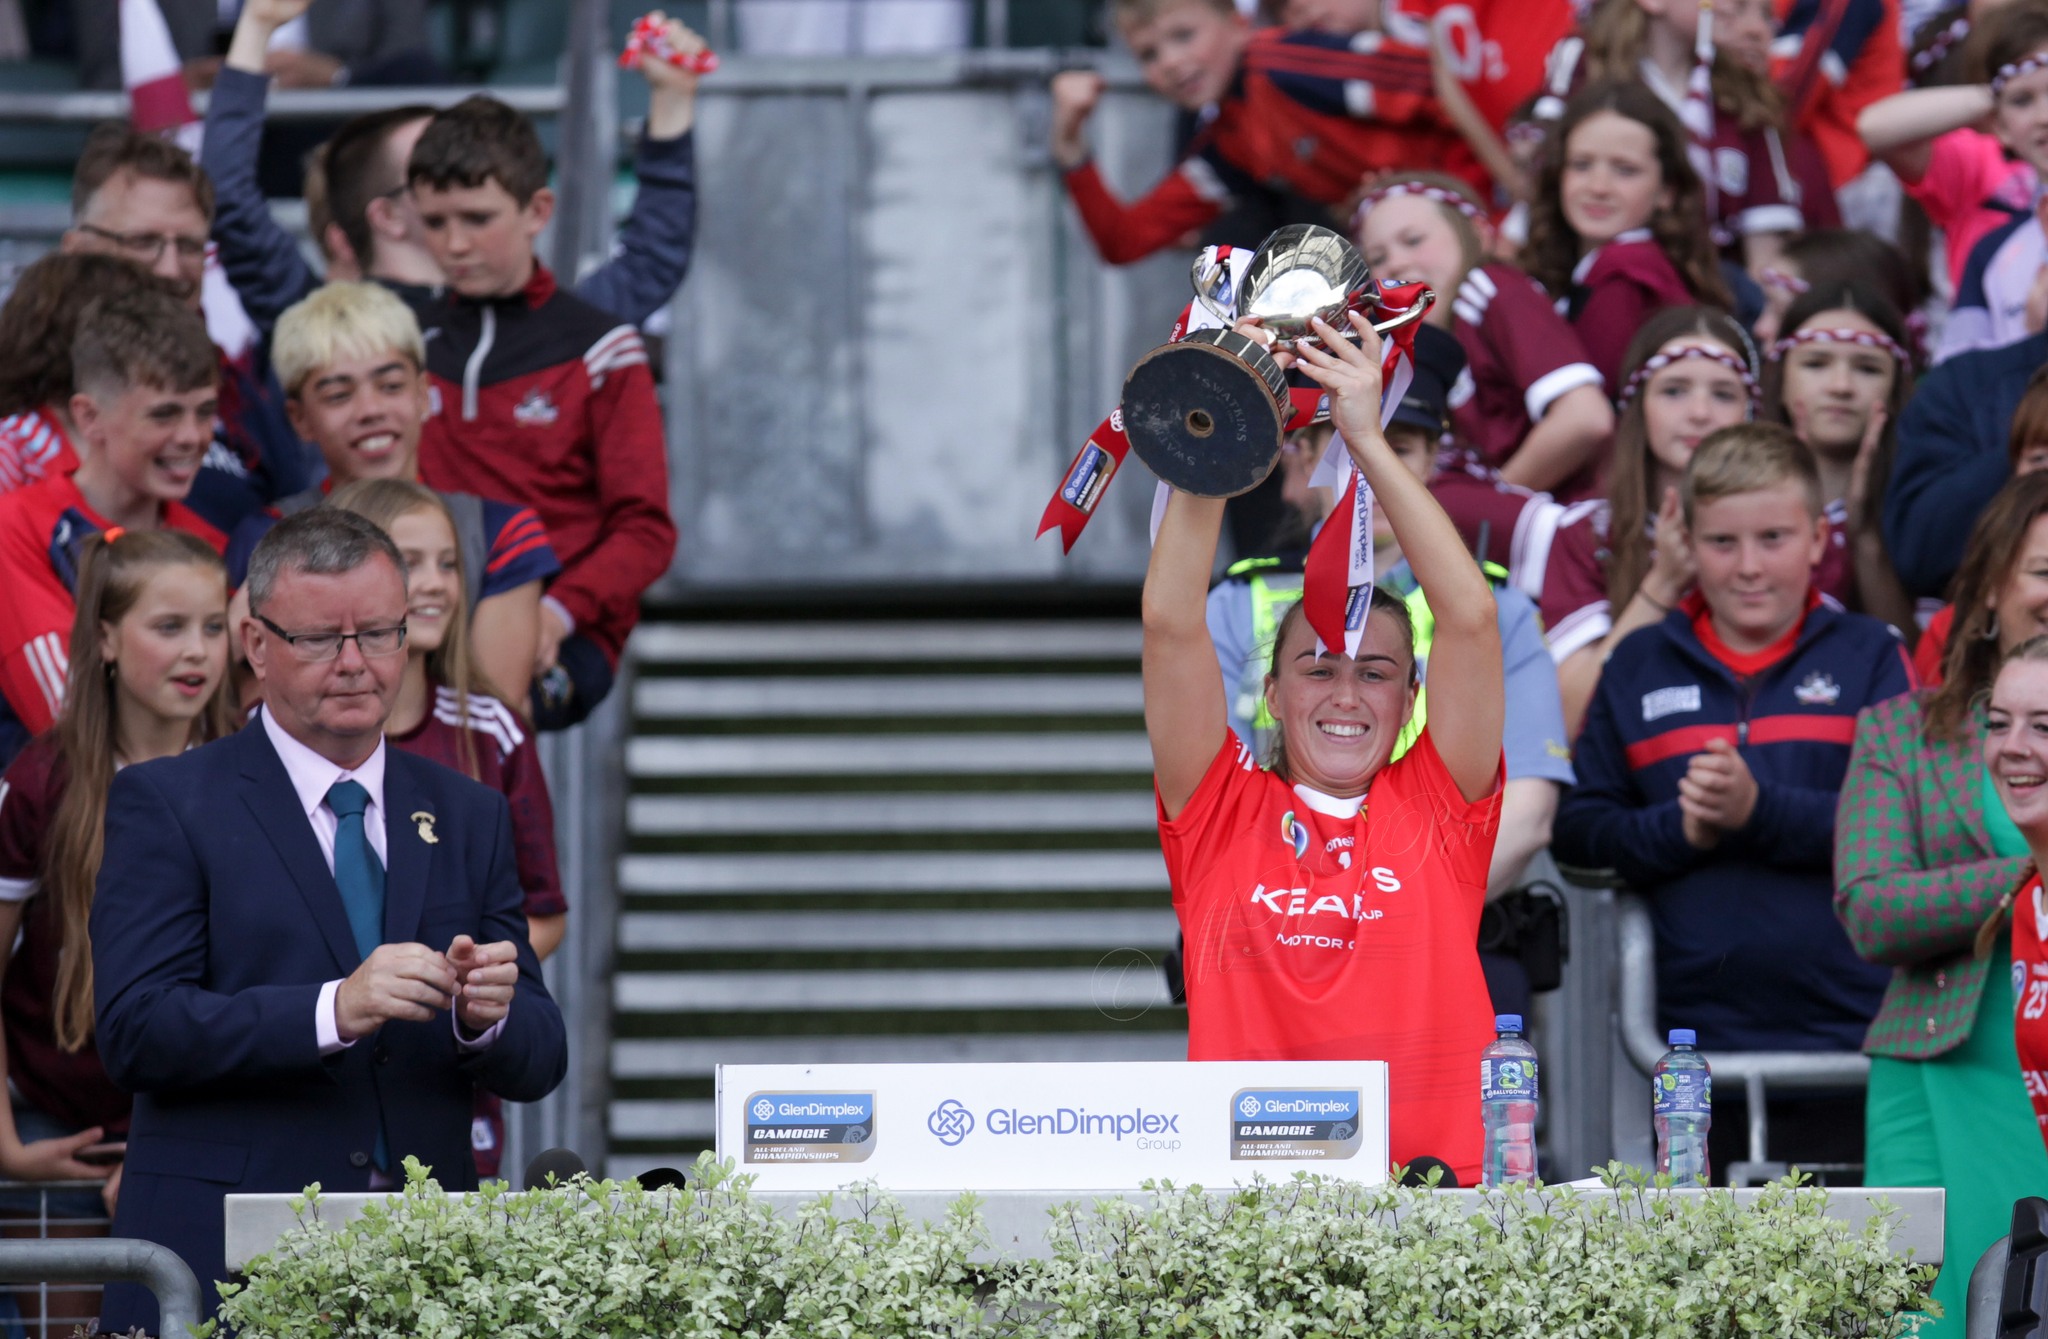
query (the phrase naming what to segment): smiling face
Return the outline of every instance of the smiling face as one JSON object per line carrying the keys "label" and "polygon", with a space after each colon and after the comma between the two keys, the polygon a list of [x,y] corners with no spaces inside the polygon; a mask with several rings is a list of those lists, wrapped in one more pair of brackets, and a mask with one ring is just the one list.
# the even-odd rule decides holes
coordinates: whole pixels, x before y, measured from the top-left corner
{"label": "smiling face", "polygon": [[2048,513],[2031,522],[2009,575],[1988,602],[1996,621],[2000,651],[2002,655],[2028,640],[2048,633]]}
{"label": "smiling face", "polygon": [[[1886,407],[1897,375],[1896,362],[1884,349],[1847,342],[1827,341],[1797,345],[1786,354],[1783,370],[1782,396],[1792,422],[1802,428],[1803,439],[1817,454],[1852,457],[1859,448],[1873,412]],[[1846,330],[1885,336],[1883,329],[1859,311],[1842,309],[1820,312],[1803,324],[1800,330]]]}
{"label": "smiling face", "polygon": [[2015,826],[2031,838],[2048,836],[2048,662],[2024,659],[2007,662],[1994,680],[1987,709],[1982,759]]}
{"label": "smiling face", "polygon": [[1418,195],[1393,195],[1374,205],[1361,225],[1358,242],[1371,273],[1383,281],[1423,281],[1440,297],[1429,313],[1430,320],[1449,325],[1452,302],[1469,266],[1459,234],[1445,215],[1445,207]]}
{"label": "smiling face", "polygon": [[1283,735],[1292,780],[1340,798],[1361,794],[1387,760],[1413,706],[1413,652],[1406,629],[1394,614],[1377,608],[1369,614],[1356,660],[1337,654],[1316,655],[1316,635],[1304,617],[1292,618],[1277,655],[1278,671],[1267,680],[1266,702]]}
{"label": "smiling face", "polygon": [[1224,13],[1199,0],[1182,0],[1163,6],[1153,18],[1122,24],[1122,36],[1139,65],[1144,81],[1155,93],[1185,110],[1197,110],[1222,98],[1233,78],[1250,29],[1239,15]]}
{"label": "smiling face", "polygon": [[388,529],[405,562],[407,578],[407,644],[410,654],[422,657],[441,648],[453,618],[464,616],[464,600],[457,539],[446,515],[437,508],[421,507],[396,518]]}
{"label": "smiling face", "polygon": [[189,723],[201,715],[226,671],[228,593],[224,573],[217,568],[189,563],[164,565],[149,576],[134,603],[118,622],[101,623],[101,659],[114,666],[118,713]]}
{"label": "smiling face", "polygon": [[1650,127],[1612,111],[1599,111],[1573,129],[1566,146],[1560,185],[1560,200],[1564,216],[1585,251],[1604,244],[1627,231],[1647,226],[1659,208],[1666,206],[1671,198],[1658,161],[1656,137]]}
{"label": "smiling face", "polygon": [[266,708],[289,734],[342,767],[354,767],[373,753],[403,678],[405,653],[366,657],[355,640],[345,641],[334,659],[307,662],[260,621],[265,617],[289,634],[350,633],[405,625],[408,605],[404,574],[381,554],[350,571],[336,574],[312,574],[290,568],[278,574],[265,603],[244,625],[244,650],[262,688]]}
{"label": "smiling face", "polygon": [[[1746,421],[1751,406],[1750,391],[1740,375],[1724,364],[1710,358],[1683,357],[1656,372],[1641,390],[1647,445],[1655,463],[1674,476],[1683,472],[1699,442],[1711,432]],[[1716,341],[1690,334],[1665,344],[1657,352],[1667,354],[1691,347],[1734,353]]]}
{"label": "smiling face", "polygon": [[421,179],[411,189],[423,239],[450,288],[460,295],[477,300],[515,295],[524,288],[535,270],[534,242],[552,215],[553,193],[542,188],[523,206],[494,178],[479,186],[436,187]]}
{"label": "smiling face", "polygon": [[[2013,77],[2005,83],[1995,99],[1993,115],[1993,128],[2000,142],[2012,153],[2040,173],[2048,173],[2048,65]],[[2048,54],[2048,47],[2029,54],[2030,58]]]}
{"label": "smiling face", "polygon": [[404,353],[384,351],[361,357],[343,357],[310,373],[286,405],[294,430],[317,445],[337,486],[362,479],[411,478],[415,475],[419,437],[431,403],[427,375]]}
{"label": "smiling face", "polygon": [[118,490],[131,498],[152,499],[158,502],[182,501],[191,489],[212,438],[217,409],[217,391],[212,384],[179,393],[146,384],[132,384],[118,391],[79,392],[70,402],[72,417],[87,447],[79,473],[81,487],[90,492]]}
{"label": "smiling face", "polygon": [[1770,645],[1791,630],[1805,611],[1812,570],[1826,553],[1827,520],[1813,515],[1803,486],[1789,479],[1767,488],[1697,502],[1688,534],[1702,596],[1709,607],[1715,632],[1737,651],[1755,651]]}

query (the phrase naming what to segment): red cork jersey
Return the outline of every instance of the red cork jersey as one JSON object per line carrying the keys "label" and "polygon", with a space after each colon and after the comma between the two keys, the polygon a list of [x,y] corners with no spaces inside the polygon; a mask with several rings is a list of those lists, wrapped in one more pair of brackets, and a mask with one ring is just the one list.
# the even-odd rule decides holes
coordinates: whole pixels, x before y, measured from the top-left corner
{"label": "red cork jersey", "polygon": [[[63,702],[70,636],[75,610],[73,594],[78,549],[86,537],[104,530],[108,523],[92,509],[69,476],[57,476],[0,496],[0,589],[7,591],[0,603],[0,697],[30,735],[49,729]],[[161,517],[165,527],[196,534],[217,551],[225,550],[225,536],[181,503],[166,503]]]}
{"label": "red cork jersey", "polygon": [[1500,808],[1500,790],[1475,804],[1464,800],[1425,730],[1411,750],[1377,774],[1362,805],[1291,785],[1257,766],[1234,735],[1228,737],[1181,815],[1158,824],[1175,903],[1185,937],[1190,1060],[1383,1060],[1389,1064],[1391,1156],[1399,1164],[1427,1154],[1442,1158],[1467,1186],[1478,1181],[1482,1139],[1477,1082],[1479,1054],[1493,1038],[1491,1006],[1475,945]]}

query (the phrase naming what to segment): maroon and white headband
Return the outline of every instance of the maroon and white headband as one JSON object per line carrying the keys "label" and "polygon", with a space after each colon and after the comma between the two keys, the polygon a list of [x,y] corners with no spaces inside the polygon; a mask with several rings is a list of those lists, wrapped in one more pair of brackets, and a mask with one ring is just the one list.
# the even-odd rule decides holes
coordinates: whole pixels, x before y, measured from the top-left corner
{"label": "maroon and white headband", "polygon": [[1657,373],[1685,359],[1704,359],[1718,363],[1735,372],[1742,380],[1752,405],[1758,396],[1758,388],[1754,373],[1747,360],[1723,348],[1689,343],[1678,348],[1660,352],[1647,359],[1628,379],[1617,401],[1618,409],[1625,412],[1645,384]]}
{"label": "maroon and white headband", "polygon": [[1915,75],[1924,74],[1942,61],[1970,32],[1970,23],[1967,15],[1956,19],[1930,41],[1929,45],[1911,57],[1910,66]]}
{"label": "maroon and white headband", "polygon": [[1873,331],[1842,328],[1804,329],[1770,345],[1768,356],[1774,361],[1781,360],[1787,353],[1802,345],[1825,343],[1858,345],[1883,351],[1902,366],[1910,366],[1912,361],[1906,350],[1888,335]]}
{"label": "maroon and white headband", "polygon": [[1792,294],[1803,294],[1809,291],[1811,286],[1809,282],[1798,276],[1773,266],[1765,266],[1758,272],[1757,279],[1763,287],[1779,289]]}
{"label": "maroon and white headband", "polygon": [[1399,196],[1417,196],[1453,209],[1482,229],[1488,226],[1488,220],[1481,209],[1459,193],[1437,186],[1419,182],[1397,182],[1368,193],[1359,203],[1352,220],[1352,232],[1356,232],[1372,208],[1387,199]]}
{"label": "maroon and white headband", "polygon": [[2048,66],[2048,49],[2033,53],[2021,60],[2000,67],[1990,80],[1990,88],[1994,96],[1998,96],[2011,80]]}

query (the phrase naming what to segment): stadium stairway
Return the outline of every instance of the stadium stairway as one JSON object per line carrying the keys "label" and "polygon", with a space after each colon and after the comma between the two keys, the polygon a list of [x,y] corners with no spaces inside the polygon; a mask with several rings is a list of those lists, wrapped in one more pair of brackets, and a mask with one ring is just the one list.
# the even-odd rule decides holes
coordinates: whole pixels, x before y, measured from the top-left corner
{"label": "stadium stairway", "polygon": [[1183,1058],[1185,1012],[1170,1004],[1158,965],[1176,935],[1155,833],[1138,670],[1139,630],[1124,603],[1121,617],[907,619],[753,622],[707,616],[652,622],[638,631],[613,1000],[609,1174],[682,1164],[712,1144],[716,1063]]}

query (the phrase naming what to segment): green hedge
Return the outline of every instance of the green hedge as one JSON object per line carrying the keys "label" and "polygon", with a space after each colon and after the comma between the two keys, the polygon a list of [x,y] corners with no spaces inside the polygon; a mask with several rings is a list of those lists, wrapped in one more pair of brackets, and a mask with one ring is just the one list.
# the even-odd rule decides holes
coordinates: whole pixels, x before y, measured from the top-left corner
{"label": "green hedge", "polygon": [[496,1182],[472,1198],[449,1197],[410,1159],[407,1188],[336,1231],[321,1226],[317,1186],[298,1202],[301,1225],[250,1267],[246,1287],[224,1286],[223,1318],[243,1339],[408,1335],[431,1339],[616,1336],[747,1339],[1336,1339],[1337,1335],[1621,1339],[1631,1336],[1900,1335],[1916,1331],[1934,1271],[1893,1257],[1891,1217],[1876,1216],[1858,1233],[1825,1216],[1824,1192],[1779,1182],[1746,1207],[1725,1192],[1679,1197],[1618,1164],[1606,1174],[1618,1197],[1523,1186],[1485,1196],[1477,1213],[1456,1197],[1303,1176],[1215,1195],[1163,1184],[1144,1206],[1116,1200],[1054,1210],[1051,1260],[994,1260],[974,1197],[962,1196],[939,1225],[913,1222],[886,1193],[859,1187],[782,1217],[750,1194],[751,1179],[705,1155],[690,1188],[648,1192],[631,1183],[577,1181],[566,1189],[512,1193]]}

